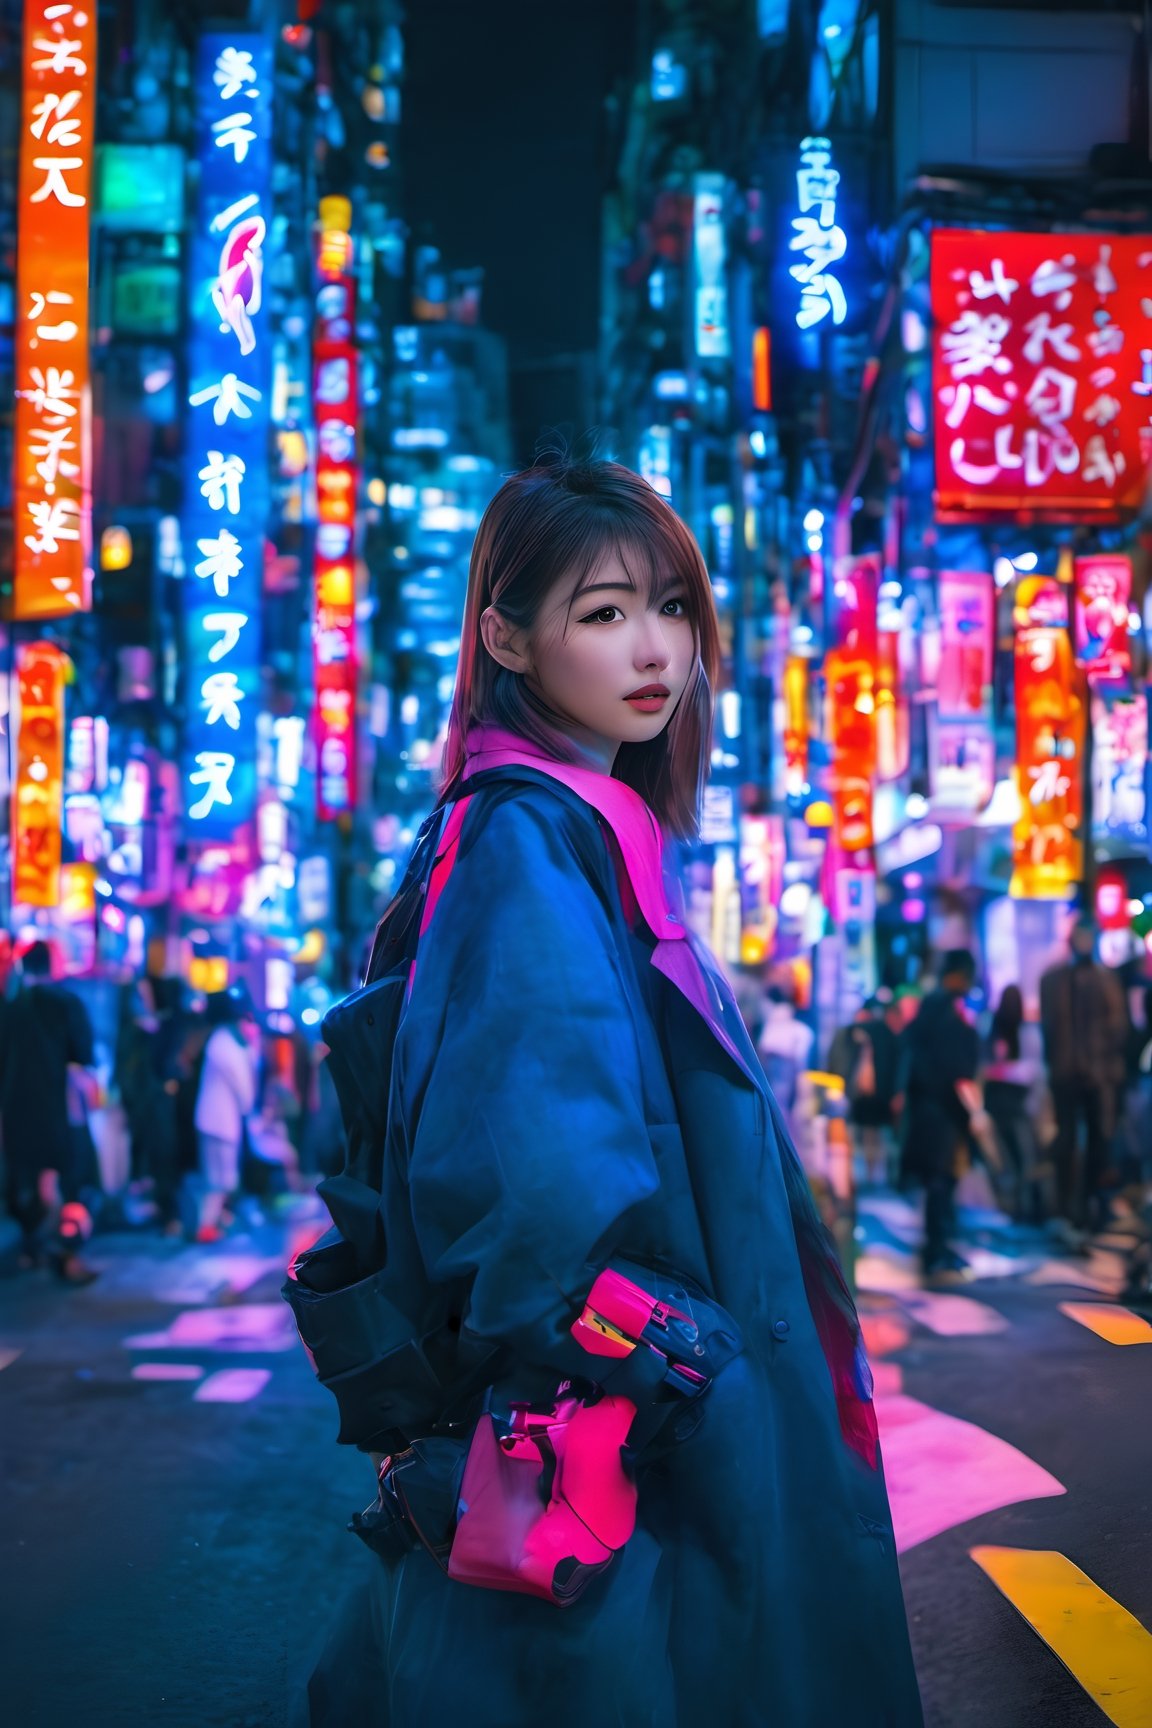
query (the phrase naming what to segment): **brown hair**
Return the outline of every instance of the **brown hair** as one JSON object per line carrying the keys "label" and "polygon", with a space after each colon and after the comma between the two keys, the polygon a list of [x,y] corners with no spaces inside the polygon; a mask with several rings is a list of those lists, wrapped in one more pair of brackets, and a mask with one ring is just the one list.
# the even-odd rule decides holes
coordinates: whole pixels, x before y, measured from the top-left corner
{"label": "brown hair", "polygon": [[444,750],[440,802],[457,796],[465,762],[465,739],[472,725],[496,725],[541,745],[558,760],[579,763],[580,753],[558,717],[515,673],[500,665],[487,651],[480,630],[481,615],[491,605],[515,628],[531,632],[558,577],[571,576],[572,592],[612,553],[618,555],[634,587],[654,596],[674,579],[681,585],[697,648],[697,667],[669,723],[657,737],[645,743],[620,745],[612,775],[640,792],[668,831],[685,839],[697,834],[700,798],[710,762],[713,698],[720,662],[719,632],[710,581],[700,550],[688,527],[642,477],[617,463],[552,456],[509,478],[492,499],[481,521],[472,552],[454,698]]}

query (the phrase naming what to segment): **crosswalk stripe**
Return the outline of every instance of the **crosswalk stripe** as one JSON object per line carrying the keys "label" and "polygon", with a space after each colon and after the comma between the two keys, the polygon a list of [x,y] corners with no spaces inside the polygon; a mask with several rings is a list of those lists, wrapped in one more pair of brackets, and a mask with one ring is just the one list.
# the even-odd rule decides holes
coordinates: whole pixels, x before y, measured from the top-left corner
{"label": "crosswalk stripe", "polygon": [[970,1549],[970,1555],[1117,1728],[1147,1728],[1152,1718],[1152,1633],[1062,1553],[984,1546]]}
{"label": "crosswalk stripe", "polygon": [[1100,1303],[1060,1303],[1060,1311],[1068,1317],[1089,1329],[1106,1341],[1118,1345],[1152,1344],[1152,1323],[1124,1306]]}

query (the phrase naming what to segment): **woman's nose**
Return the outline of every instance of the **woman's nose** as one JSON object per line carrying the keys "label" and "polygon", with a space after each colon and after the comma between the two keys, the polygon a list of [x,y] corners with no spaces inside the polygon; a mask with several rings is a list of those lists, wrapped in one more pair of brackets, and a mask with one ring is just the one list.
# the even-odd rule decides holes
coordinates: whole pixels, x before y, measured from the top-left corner
{"label": "woman's nose", "polygon": [[671,658],[671,649],[666,631],[660,621],[650,616],[641,643],[641,650],[636,662],[645,666],[662,668],[668,665]]}

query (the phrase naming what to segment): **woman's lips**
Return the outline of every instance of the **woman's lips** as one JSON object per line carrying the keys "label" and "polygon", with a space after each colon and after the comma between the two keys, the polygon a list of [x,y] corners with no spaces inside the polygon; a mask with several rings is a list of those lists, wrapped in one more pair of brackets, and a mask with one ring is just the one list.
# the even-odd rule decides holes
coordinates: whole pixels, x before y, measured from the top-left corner
{"label": "woman's lips", "polygon": [[642,697],[632,696],[625,699],[629,704],[640,711],[652,713],[658,712],[669,699],[669,693],[648,695]]}

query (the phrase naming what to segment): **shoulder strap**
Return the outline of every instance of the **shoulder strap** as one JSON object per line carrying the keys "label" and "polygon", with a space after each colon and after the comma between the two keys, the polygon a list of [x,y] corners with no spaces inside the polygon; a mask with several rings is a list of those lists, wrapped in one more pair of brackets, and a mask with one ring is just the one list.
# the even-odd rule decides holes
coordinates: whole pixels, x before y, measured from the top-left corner
{"label": "shoulder strap", "polygon": [[[437,851],[428,880],[418,939],[423,937],[431,922],[436,906],[450,875],[458,854],[458,845],[465,814],[472,797],[468,795],[453,802],[441,833]],[[414,956],[410,966],[404,1001],[410,997],[416,972],[417,956]]]}

